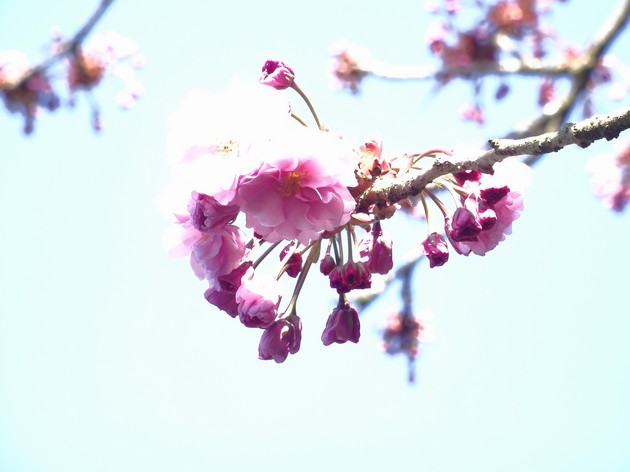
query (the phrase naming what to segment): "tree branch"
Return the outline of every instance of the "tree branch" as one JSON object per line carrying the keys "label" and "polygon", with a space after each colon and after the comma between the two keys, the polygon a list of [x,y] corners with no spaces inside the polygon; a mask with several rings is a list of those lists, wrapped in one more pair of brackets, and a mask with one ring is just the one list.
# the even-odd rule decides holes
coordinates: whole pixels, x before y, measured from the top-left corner
{"label": "tree branch", "polygon": [[359,197],[357,207],[358,211],[366,211],[370,205],[380,202],[396,203],[419,194],[423,189],[438,177],[467,170],[475,170],[486,173],[492,173],[493,165],[510,156],[540,155],[558,151],[566,146],[575,144],[583,148],[600,139],[613,140],[623,131],[630,128],[630,108],[611,115],[597,115],[577,123],[567,123],[557,131],[521,139],[490,139],[489,143],[492,149],[471,154],[456,153],[451,156],[440,154],[431,160],[431,164],[414,172],[410,172],[393,178],[388,173],[376,180],[373,185]]}

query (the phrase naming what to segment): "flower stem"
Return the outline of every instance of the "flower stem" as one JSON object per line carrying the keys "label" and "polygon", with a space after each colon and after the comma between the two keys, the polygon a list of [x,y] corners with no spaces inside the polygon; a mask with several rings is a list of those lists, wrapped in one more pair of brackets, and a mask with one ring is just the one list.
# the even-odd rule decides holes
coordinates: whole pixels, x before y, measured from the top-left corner
{"label": "flower stem", "polygon": [[279,242],[273,244],[263,252],[263,253],[252,265],[253,269],[256,269],[261,262],[281,243]]}
{"label": "flower stem", "polygon": [[318,239],[311,247],[311,249],[296,283],[291,299],[283,317],[287,317],[294,313],[297,299],[307,277],[311,265],[319,259],[321,244],[321,239]]}
{"label": "flower stem", "polygon": [[297,92],[307,105],[319,129],[323,131],[323,128],[316,113],[312,104],[308,98],[294,81],[290,87]]}

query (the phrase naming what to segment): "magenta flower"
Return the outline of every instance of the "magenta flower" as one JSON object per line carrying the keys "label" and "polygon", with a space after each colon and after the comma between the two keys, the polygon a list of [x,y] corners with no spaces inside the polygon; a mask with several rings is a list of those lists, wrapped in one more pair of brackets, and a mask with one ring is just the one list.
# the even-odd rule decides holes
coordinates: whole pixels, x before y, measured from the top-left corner
{"label": "magenta flower", "polygon": [[335,260],[333,258],[330,254],[327,254],[321,259],[320,264],[320,271],[323,275],[328,276],[333,270],[336,266]]}
{"label": "magenta flower", "polygon": [[455,211],[453,215],[448,228],[449,239],[459,242],[475,241],[478,235],[483,228],[477,219],[476,215],[466,208],[462,207],[458,207]]}
{"label": "magenta flower", "polygon": [[392,247],[393,243],[391,239],[383,235],[380,222],[376,221],[374,224],[371,232],[365,235],[359,243],[359,249],[360,259],[366,266],[370,273],[387,274],[393,267]]}
{"label": "magenta flower", "polygon": [[282,143],[286,148],[274,147],[268,151],[279,157],[272,161],[264,161],[257,169],[239,178],[233,186],[234,197],[232,203],[236,204],[246,216],[246,225],[267,241],[273,243],[285,240],[296,240],[302,244],[307,245],[318,237],[325,231],[333,231],[347,223],[356,203],[339,174],[339,169],[344,169],[343,161],[346,156],[339,156],[339,142],[329,140],[325,134],[318,131],[315,135],[298,135],[294,141]]}
{"label": "magenta flower", "polygon": [[348,262],[341,268],[341,276],[345,284],[350,290],[357,289],[365,289],[371,287],[371,274],[369,270],[363,262],[360,261],[356,262]]}
{"label": "magenta flower", "polygon": [[510,191],[500,200],[493,205],[494,212],[496,215],[496,222],[489,229],[485,229],[480,232],[477,237],[477,241],[467,241],[463,243],[471,249],[476,255],[484,255],[489,251],[495,248],[501,241],[505,239],[505,235],[510,234],[512,222],[520,217],[520,213],[523,209],[523,197],[521,193],[516,191]]}
{"label": "magenta flower", "polygon": [[196,273],[200,278],[205,277],[213,285],[218,283],[218,277],[228,274],[240,265],[245,254],[245,244],[240,229],[234,225],[226,225],[208,231],[199,233],[201,237],[192,245],[191,263]]}
{"label": "magenta flower", "polygon": [[424,252],[428,259],[431,268],[444,265],[448,260],[449,256],[448,247],[445,240],[440,234],[434,232],[429,234],[422,244],[424,249]]}
{"label": "magenta flower", "polygon": [[243,278],[240,286],[236,292],[235,296],[238,307],[239,319],[245,326],[255,328],[268,328],[275,320],[277,316],[277,311],[281,298],[279,285],[275,278],[263,275],[255,275],[252,269]]}
{"label": "magenta flower", "polygon": [[273,359],[276,363],[281,363],[285,361],[289,353],[294,354],[299,351],[301,342],[301,332],[302,326],[300,318],[295,314],[285,319],[279,319],[263,331],[259,346],[259,359],[265,360],[269,360]]}
{"label": "magenta flower", "polygon": [[344,343],[347,341],[358,343],[360,336],[360,323],[358,313],[346,302],[340,299],[338,306],[333,311],[329,316],[321,338],[324,345],[327,346],[333,343]]}
{"label": "magenta flower", "polygon": [[188,206],[188,210],[190,214],[190,221],[195,228],[200,231],[206,231],[231,223],[235,220],[239,210],[238,206],[234,205],[222,205],[212,196],[193,191],[191,195],[191,199]]}
{"label": "magenta flower", "polygon": [[260,84],[268,85],[278,90],[283,90],[292,86],[294,82],[295,76],[292,69],[282,61],[267,60],[263,66],[262,71],[262,75],[259,80]]}

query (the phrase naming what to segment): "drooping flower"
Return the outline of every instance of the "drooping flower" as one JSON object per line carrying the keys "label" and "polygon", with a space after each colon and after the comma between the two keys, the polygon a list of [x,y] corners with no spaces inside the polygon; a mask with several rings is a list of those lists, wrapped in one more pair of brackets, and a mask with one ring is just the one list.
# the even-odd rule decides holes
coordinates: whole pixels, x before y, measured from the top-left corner
{"label": "drooping flower", "polygon": [[274,278],[264,274],[256,274],[254,277],[254,271],[250,270],[243,278],[240,286],[236,292],[235,296],[238,307],[239,319],[245,326],[255,328],[268,328],[276,320],[278,307],[280,303],[281,297],[279,284]]}
{"label": "drooping flower", "polygon": [[320,263],[320,271],[323,275],[328,276],[333,270],[336,266],[335,260],[333,258],[328,252],[321,260]]}
{"label": "drooping flower", "polygon": [[207,231],[233,222],[239,211],[238,205],[222,205],[212,196],[207,195],[193,191],[188,208],[190,215],[190,219],[193,226],[200,231]]}
{"label": "drooping flower", "polygon": [[278,90],[283,90],[288,88],[294,83],[295,75],[292,69],[282,61],[272,60],[267,60],[263,66],[262,70],[262,74],[259,81],[262,84],[270,86]]}
{"label": "drooping flower", "polygon": [[431,268],[444,265],[448,260],[449,256],[448,247],[445,240],[440,234],[434,232],[429,234],[422,244],[424,252],[428,259]]}
{"label": "drooping flower", "polygon": [[482,229],[481,225],[474,214],[469,209],[462,207],[458,207],[451,218],[449,228],[448,227],[449,238],[457,242],[475,241]]}
{"label": "drooping flower", "polygon": [[241,264],[246,251],[245,242],[243,239],[241,229],[234,225],[226,225],[207,231],[199,233],[200,237],[192,247],[192,255],[193,267],[199,277],[205,277],[212,284],[218,284],[218,277],[228,274]]}
{"label": "drooping flower", "polygon": [[358,314],[341,296],[338,305],[329,316],[321,338],[324,345],[327,346],[333,343],[337,343],[341,344],[349,341],[357,343],[360,337],[360,323]]}
{"label": "drooping flower", "polygon": [[299,351],[301,343],[301,334],[302,326],[300,318],[294,314],[286,318],[276,320],[272,325],[265,329],[262,335],[259,346],[259,359],[265,360],[269,360],[273,359],[276,363],[281,363],[285,361],[289,353],[294,354]]}

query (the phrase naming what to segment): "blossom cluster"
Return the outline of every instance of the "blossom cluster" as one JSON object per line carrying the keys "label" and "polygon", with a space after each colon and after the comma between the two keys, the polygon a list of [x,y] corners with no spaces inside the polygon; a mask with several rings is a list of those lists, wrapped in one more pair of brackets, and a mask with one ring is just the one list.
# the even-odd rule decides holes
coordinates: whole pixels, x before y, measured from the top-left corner
{"label": "blossom cluster", "polygon": [[[222,95],[213,96],[199,92],[183,100],[180,110],[172,117],[169,147],[173,166],[173,178],[160,200],[175,218],[167,239],[173,255],[188,256],[195,275],[206,282],[205,300],[247,327],[262,330],[258,358],[281,363],[301,349],[302,325],[297,306],[308,275],[314,269],[326,278],[337,303],[322,327],[321,341],[325,346],[360,341],[360,318],[348,299],[349,292],[371,288],[373,277],[389,274],[394,268],[393,241],[383,227],[396,212],[411,202],[382,201],[360,211],[357,202],[361,194],[383,176],[396,178],[399,172],[416,172],[419,159],[433,157],[426,154],[387,158],[383,153],[382,143],[374,140],[355,145],[325,129],[305,94],[297,86],[293,70],[281,61],[269,60],[264,64],[259,82],[270,87],[237,83]],[[443,212],[446,236],[457,253],[484,255],[502,240],[521,209],[522,195],[492,176],[471,170],[436,180],[435,184],[448,189],[457,198],[451,210],[439,201],[437,189],[425,189]],[[442,265],[448,257],[443,235],[433,231],[422,245],[432,267]],[[277,90],[293,89],[305,100],[317,126],[310,127],[299,117]],[[416,354],[420,328],[404,332],[405,346],[413,346]],[[285,297],[286,281],[295,280],[291,297]],[[428,209],[426,198],[422,195],[423,208]],[[389,333],[391,347],[395,336]]]}
{"label": "blossom cluster", "polygon": [[[116,100],[121,108],[130,108],[143,92],[143,87],[135,75],[135,70],[143,65],[143,58],[139,56],[134,42],[115,33],[110,32],[94,35],[86,45],[78,45],[57,35],[53,38],[49,59],[38,65],[33,65],[23,52],[15,50],[0,51],[0,98],[9,112],[22,115],[24,122],[23,130],[25,134],[33,133],[35,120],[42,111],[54,111],[64,104],[73,105],[78,92],[90,93],[108,75],[117,76],[125,86],[118,94]],[[63,64],[63,81],[69,98],[64,102],[58,89],[59,83],[52,78],[60,76],[51,69],[58,64]],[[101,126],[100,114],[94,100],[91,100],[92,114],[92,124],[95,130],[99,130]]]}

